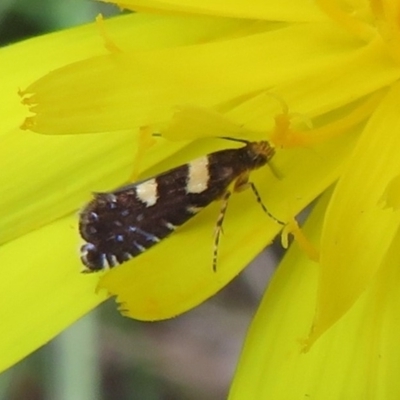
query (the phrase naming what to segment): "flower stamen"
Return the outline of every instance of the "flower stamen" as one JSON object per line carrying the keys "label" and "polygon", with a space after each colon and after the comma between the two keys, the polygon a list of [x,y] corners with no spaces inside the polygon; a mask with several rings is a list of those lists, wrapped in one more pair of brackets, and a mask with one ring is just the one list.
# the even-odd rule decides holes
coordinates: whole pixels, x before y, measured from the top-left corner
{"label": "flower stamen", "polygon": [[333,122],[320,127],[305,131],[298,131],[290,128],[288,118],[285,122],[284,114],[276,116],[276,128],[273,135],[273,143],[284,148],[301,147],[305,147],[318,144],[343,134],[353,127],[360,123],[370,116],[373,111],[379,103],[385,92],[379,91],[369,96],[359,105],[342,118],[335,119]]}
{"label": "flower stamen", "polygon": [[319,262],[319,251],[308,239],[298,224],[298,222],[293,217],[285,226],[282,231],[281,236],[281,243],[284,248],[288,248],[289,241],[288,237],[290,233],[291,234],[300,248],[308,257],[311,261]]}

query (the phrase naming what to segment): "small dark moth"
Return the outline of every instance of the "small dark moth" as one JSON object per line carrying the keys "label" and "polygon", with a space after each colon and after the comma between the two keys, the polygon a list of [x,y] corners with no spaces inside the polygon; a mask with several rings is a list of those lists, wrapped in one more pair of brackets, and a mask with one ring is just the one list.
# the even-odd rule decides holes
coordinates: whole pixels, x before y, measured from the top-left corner
{"label": "small dark moth", "polygon": [[213,270],[216,271],[218,245],[228,201],[231,194],[230,187],[236,192],[251,188],[264,211],[278,223],[284,224],[271,215],[263,204],[256,188],[249,180],[250,172],[267,164],[275,152],[267,141],[251,142],[234,139],[230,139],[245,143],[244,147],[218,151],[207,155],[148,179],[124,186],[114,191],[106,193],[94,193],[94,199],[81,211],[79,227],[81,236],[87,243],[81,247],[81,259],[85,267],[85,272],[94,272],[113,267],[139,255],[158,243],[212,202],[218,200],[222,200],[221,210],[217,221],[214,245]]}

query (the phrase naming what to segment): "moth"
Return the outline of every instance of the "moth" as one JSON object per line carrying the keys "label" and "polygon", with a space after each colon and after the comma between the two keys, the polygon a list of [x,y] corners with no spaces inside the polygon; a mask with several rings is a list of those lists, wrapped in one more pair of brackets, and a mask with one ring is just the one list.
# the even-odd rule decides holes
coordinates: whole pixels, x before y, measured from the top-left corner
{"label": "moth", "polygon": [[216,271],[218,247],[223,222],[229,199],[232,193],[251,188],[258,202],[266,213],[278,223],[284,224],[271,215],[262,202],[254,183],[249,180],[250,173],[268,163],[275,154],[274,148],[266,141],[253,142],[237,139],[229,139],[244,143],[244,147],[221,150],[209,154],[155,176],[117,189],[106,193],[95,193],[94,197],[80,213],[79,231],[86,243],[81,247],[81,260],[85,267],[84,272],[95,272],[114,267],[131,259],[146,251],[170,235],[179,227],[213,202],[221,200],[221,209],[216,224],[213,254],[213,270]]}

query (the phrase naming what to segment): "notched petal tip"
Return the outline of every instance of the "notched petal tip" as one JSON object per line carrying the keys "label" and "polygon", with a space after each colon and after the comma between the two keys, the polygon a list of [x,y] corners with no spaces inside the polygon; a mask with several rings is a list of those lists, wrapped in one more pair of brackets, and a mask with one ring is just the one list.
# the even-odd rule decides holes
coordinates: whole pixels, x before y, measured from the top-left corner
{"label": "notched petal tip", "polygon": [[34,131],[36,126],[36,117],[34,116],[29,116],[31,117],[26,117],[22,124],[20,125],[20,129],[25,130],[30,130]]}
{"label": "notched petal tip", "polygon": [[22,97],[21,98],[21,103],[24,105],[31,106],[36,105],[35,97],[35,93],[33,92],[29,89],[30,88],[24,90],[20,89],[18,91],[18,96]]}
{"label": "notched petal tip", "polygon": [[23,98],[29,93],[25,90],[23,90],[19,88],[17,93],[19,97],[20,96],[22,98],[22,102],[24,105],[24,100]]}
{"label": "notched petal tip", "polygon": [[300,349],[300,353],[304,354],[308,353],[311,349],[313,345],[319,337],[314,334],[314,325],[311,327],[307,337],[299,339]]}
{"label": "notched petal tip", "polygon": [[[29,89],[25,90],[19,89],[18,94],[21,98],[21,104],[28,107],[29,111],[35,113],[35,109],[37,105],[35,99],[35,95]],[[33,116],[26,117],[22,124],[20,125],[20,129],[25,130],[30,130],[34,131],[37,125],[36,115],[31,115]]]}

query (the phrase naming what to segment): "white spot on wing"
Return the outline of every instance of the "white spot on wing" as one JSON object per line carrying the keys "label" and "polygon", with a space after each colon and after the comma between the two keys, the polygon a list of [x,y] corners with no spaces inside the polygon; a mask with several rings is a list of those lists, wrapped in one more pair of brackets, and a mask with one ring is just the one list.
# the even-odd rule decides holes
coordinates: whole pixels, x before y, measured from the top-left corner
{"label": "white spot on wing", "polygon": [[123,255],[125,261],[126,259],[126,261],[131,259],[134,258],[133,255],[127,252],[124,252]]}
{"label": "white spot on wing", "polygon": [[143,252],[147,249],[135,241],[133,243],[136,248],[141,252]]}
{"label": "white spot on wing", "polygon": [[165,225],[169,230],[173,231],[178,227],[173,224],[169,222],[166,222]]}
{"label": "white spot on wing", "polygon": [[146,204],[147,207],[152,206],[157,202],[158,195],[157,190],[157,184],[155,180],[156,179],[150,179],[146,181],[137,185],[135,189],[136,189],[136,195],[139,200]]}
{"label": "white spot on wing", "polygon": [[200,193],[207,189],[208,185],[209,178],[208,163],[208,157],[204,156],[189,163],[189,168],[188,179],[186,189],[187,193]]}
{"label": "white spot on wing", "polygon": [[201,207],[189,206],[188,205],[187,210],[189,213],[194,215],[201,211],[203,208]]}

